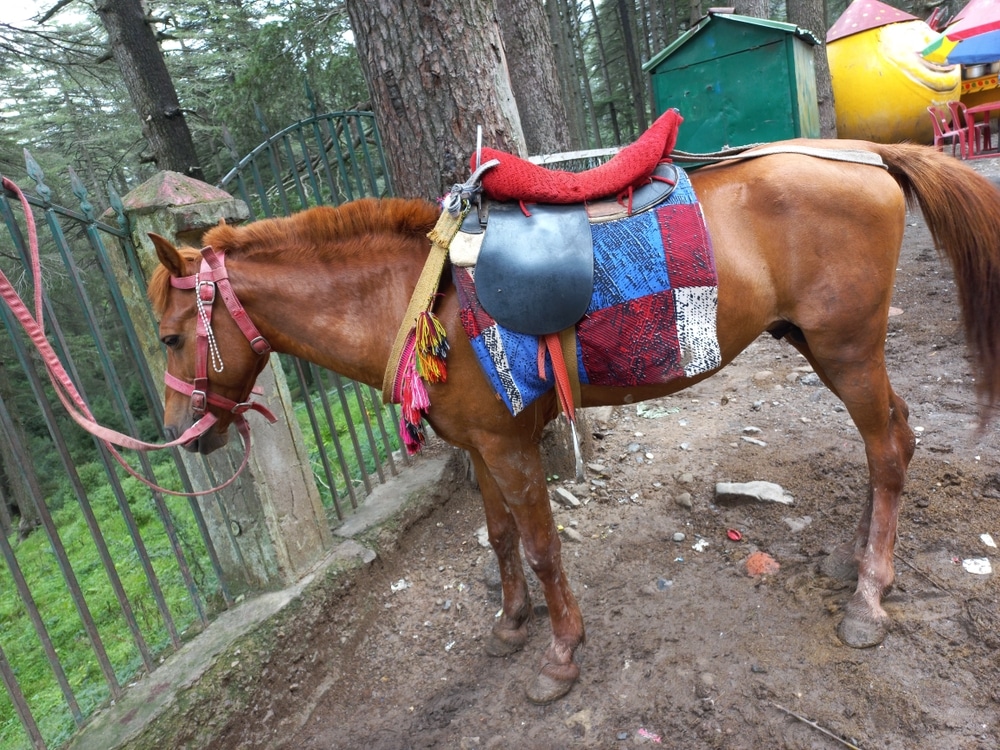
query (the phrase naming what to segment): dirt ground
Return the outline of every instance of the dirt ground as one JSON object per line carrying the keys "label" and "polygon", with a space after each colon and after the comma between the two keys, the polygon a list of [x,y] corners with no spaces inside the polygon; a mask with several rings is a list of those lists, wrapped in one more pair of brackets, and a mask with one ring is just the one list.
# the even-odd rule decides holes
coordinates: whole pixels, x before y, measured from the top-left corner
{"label": "dirt ground", "polygon": [[[900,516],[895,588],[884,601],[895,627],[879,647],[858,651],[842,645],[834,631],[851,591],[817,572],[824,555],[853,532],[867,490],[863,445],[848,415],[792,348],[763,336],[721,374],[682,394],[592,417],[587,488],[571,487],[583,505],[555,512],[565,530],[564,563],[585,617],[587,643],[579,652],[582,677],[567,697],[547,707],[532,706],[523,694],[549,638],[548,622],[536,588],[536,621],[526,650],[500,660],[485,655],[481,645],[501,604],[493,555],[476,537],[485,520],[477,495],[464,488],[413,528],[354,582],[327,600],[304,604],[295,632],[282,632],[259,678],[245,686],[248,710],[221,730],[213,747],[225,749],[616,748],[645,744],[679,748],[903,748],[990,750],[1000,747],[1000,617],[997,551],[980,539],[985,533],[1000,541],[1000,425],[977,436],[976,407],[950,272],[938,259],[919,213],[909,217],[887,344],[893,386],[908,402],[919,439]],[[791,506],[762,502],[728,505],[715,502],[715,482],[778,482],[795,500]],[[750,577],[743,562],[754,551],[765,551],[781,565],[772,575]],[[969,573],[962,561],[988,557],[993,574]]]}

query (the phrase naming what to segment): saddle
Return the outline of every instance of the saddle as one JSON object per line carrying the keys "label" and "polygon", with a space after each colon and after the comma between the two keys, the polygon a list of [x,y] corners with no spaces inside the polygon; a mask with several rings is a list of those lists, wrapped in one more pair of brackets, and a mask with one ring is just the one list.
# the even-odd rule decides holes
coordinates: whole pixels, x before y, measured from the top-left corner
{"label": "saddle", "polygon": [[[482,188],[489,201],[480,205],[466,219],[460,232],[473,237],[478,293],[484,308],[495,320],[511,330],[542,336],[572,327],[583,317],[593,293],[593,247],[589,223],[643,212],[667,198],[677,182],[675,167],[663,162],[673,148],[681,118],[677,110],[668,110],[634,143],[626,147],[605,164],[581,173],[551,170],[506,153],[486,148],[469,159],[474,169],[477,158],[482,164],[494,159],[500,163],[482,175]],[[470,245],[468,238],[459,237],[453,245],[453,261],[457,248]],[[624,213],[618,199],[628,196]]]}
{"label": "saddle", "polygon": [[575,204],[536,203],[525,207],[524,203],[487,201],[469,213],[452,243],[451,258],[458,265],[474,265],[479,299],[483,307],[498,323],[513,331],[541,336],[573,327],[583,316],[592,298],[594,281],[594,256],[591,225],[638,214],[657,206],[670,196],[677,184],[677,168],[668,162],[658,165],[639,187],[630,192],[627,205],[614,198]]}
{"label": "saddle", "polygon": [[678,128],[683,120],[677,110],[671,109],[663,114],[633,143],[623,148],[608,162],[590,170],[579,173],[548,169],[507,153],[484,147],[478,161],[475,153],[470,158],[470,172],[475,172],[478,165],[495,159],[500,163],[482,175],[483,194],[495,201],[519,201],[527,203],[570,204],[599,200],[609,196],[616,196],[630,188],[637,189],[647,181],[659,162],[669,158],[676,142]]}

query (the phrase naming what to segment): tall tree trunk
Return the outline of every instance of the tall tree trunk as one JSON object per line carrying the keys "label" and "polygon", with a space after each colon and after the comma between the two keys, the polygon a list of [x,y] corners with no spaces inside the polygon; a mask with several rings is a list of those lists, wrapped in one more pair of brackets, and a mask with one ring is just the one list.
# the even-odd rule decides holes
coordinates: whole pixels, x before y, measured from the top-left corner
{"label": "tall tree trunk", "polygon": [[630,80],[631,92],[631,98],[635,118],[636,136],[644,132],[648,126],[648,122],[646,114],[646,89],[635,43],[634,25],[634,8],[631,0],[618,0],[617,6],[623,35],[623,40]]}
{"label": "tall tree trunk", "polygon": [[702,16],[700,0],[690,0],[689,7],[689,27],[693,27]]}
{"label": "tall tree trunk", "polygon": [[172,81],[154,34],[147,22],[140,0],[99,0],[95,9],[108,33],[112,57],[120,70],[133,105],[140,119],[143,132],[150,145],[154,161],[159,169],[176,171],[201,180],[205,178]]}
{"label": "tall tree trunk", "polygon": [[764,19],[769,18],[769,4],[768,0],[736,0],[733,4],[736,14]]}
{"label": "tall tree trunk", "polygon": [[528,152],[532,154],[546,154],[569,150],[572,146],[567,115],[555,59],[555,53],[543,0],[500,0],[497,7],[510,76]]}
{"label": "tall tree trunk", "polygon": [[[622,146],[622,139],[613,96],[613,88],[604,41],[603,35],[598,17],[596,5],[594,0],[589,0],[593,28],[598,47],[599,63],[609,105],[609,116],[614,136],[614,145]],[[601,147],[600,142],[597,147]]]}
{"label": "tall tree trunk", "polygon": [[814,47],[814,57],[821,136],[825,138],[837,138],[835,104],[825,42],[827,29],[826,16],[826,3],[822,0],[787,0],[787,17],[788,21],[812,32],[820,40],[820,44]]}
{"label": "tall tree trunk", "polygon": [[580,130],[582,134],[591,133],[590,138],[585,135],[580,139],[580,145],[584,148],[602,148],[601,132],[594,107],[594,92],[586,59],[586,43],[583,37],[583,25],[576,0],[563,0],[563,11],[567,33],[570,40],[570,66],[573,71],[573,94],[579,105],[577,111],[580,122]]}
{"label": "tall tree trunk", "polygon": [[[0,496],[8,510],[15,510],[21,517],[21,530],[37,527],[41,522],[35,499],[42,497],[33,466],[25,466],[23,460],[24,452],[15,450],[15,444],[23,447],[29,444],[28,437],[22,425],[11,412],[17,412],[15,405],[19,393],[23,396],[28,387],[23,384],[23,374],[19,385],[12,381],[18,379],[20,371],[0,363],[0,429]],[[7,406],[8,400],[12,405],[10,410]],[[7,394],[9,398],[3,398],[3,394]]]}
{"label": "tall tree trunk", "polygon": [[546,0],[551,35],[554,43],[558,45],[557,57],[564,94],[564,105],[571,120],[572,148],[584,148],[589,145],[587,115],[587,111],[591,104],[591,94],[588,77],[582,75],[579,66],[583,56],[581,43],[578,36],[579,20],[575,10],[575,3],[570,0]]}
{"label": "tall tree trunk", "polygon": [[641,37],[640,41],[642,53],[640,59],[640,65],[643,60],[649,60],[652,56],[651,48],[652,28],[650,18],[644,0],[633,0],[633,14],[636,19],[637,27]]}
{"label": "tall tree trunk", "polygon": [[469,177],[468,157],[475,150],[477,126],[483,126],[483,144],[526,156],[524,138],[509,75],[494,1],[428,0],[401,3],[396,0],[346,0],[358,50],[397,194],[435,198]]}

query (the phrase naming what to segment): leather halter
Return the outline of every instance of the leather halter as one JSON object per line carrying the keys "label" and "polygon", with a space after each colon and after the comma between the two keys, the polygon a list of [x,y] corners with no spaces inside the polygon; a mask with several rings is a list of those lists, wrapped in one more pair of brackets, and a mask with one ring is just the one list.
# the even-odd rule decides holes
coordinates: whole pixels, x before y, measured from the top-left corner
{"label": "leather halter", "polygon": [[[196,357],[194,382],[190,383],[165,372],[164,377],[166,385],[172,389],[190,397],[192,411],[199,417],[204,414],[210,404],[236,415],[234,421],[242,434],[246,422],[244,413],[251,409],[259,412],[273,424],[277,419],[262,403],[249,400],[237,402],[209,390],[208,367],[211,358],[215,372],[221,372],[223,368],[211,326],[211,318],[216,296],[220,297],[255,353],[263,357],[271,353],[271,346],[252,322],[231,286],[225,264],[225,255],[207,246],[201,250],[202,260],[199,272],[185,277],[171,277],[171,286],[180,289],[192,289],[196,292],[198,312],[196,336]],[[261,392],[251,384],[246,396]]]}
{"label": "leather halter", "polygon": [[[4,273],[0,269],[0,296],[14,314],[41,356],[56,395],[72,419],[82,428],[99,439],[115,460],[132,476],[155,491],[181,496],[194,497],[212,493],[232,484],[248,463],[250,448],[250,427],[242,413],[251,408],[257,410],[273,423],[276,419],[264,406],[254,403],[237,403],[213,394],[204,393],[206,401],[228,409],[236,415],[235,422],[246,446],[242,462],[232,477],[219,485],[205,490],[183,492],[161,487],[132,468],[115,446],[144,451],[170,448],[186,444],[208,432],[218,421],[216,415],[201,410],[201,418],[174,440],[161,445],[145,442],[98,424],[48,340],[44,330],[42,277],[37,235],[33,213],[25,195],[14,182],[4,177],[1,185],[18,196],[27,220],[29,258],[34,285],[34,316]],[[214,300],[216,284],[239,326],[251,339],[254,350],[263,353],[271,349],[253,326],[229,285],[222,258],[207,248],[203,255],[203,265],[207,264],[207,277],[212,286],[211,299]],[[167,385],[186,394],[193,394],[195,387],[167,374]],[[194,276],[176,280],[181,288],[193,288],[200,283],[200,272]],[[210,334],[210,304],[205,316],[209,321],[205,328],[206,352],[209,346],[207,339]],[[207,388],[207,363],[201,372],[206,374],[203,388]],[[186,279],[195,279],[194,283],[186,285]]]}

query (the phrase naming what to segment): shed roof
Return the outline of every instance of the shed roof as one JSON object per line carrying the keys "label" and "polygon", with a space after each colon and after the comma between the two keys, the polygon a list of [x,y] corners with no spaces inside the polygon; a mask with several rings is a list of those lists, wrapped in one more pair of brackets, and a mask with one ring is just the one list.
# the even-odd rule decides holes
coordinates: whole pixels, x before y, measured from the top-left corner
{"label": "shed roof", "polygon": [[698,22],[681,36],[654,56],[642,66],[644,71],[648,71],[670,56],[678,49],[686,44],[712,21],[716,19],[768,28],[792,34],[812,45],[817,45],[821,42],[811,31],[790,23],[739,15],[728,12],[715,12],[711,10],[705,15]]}

